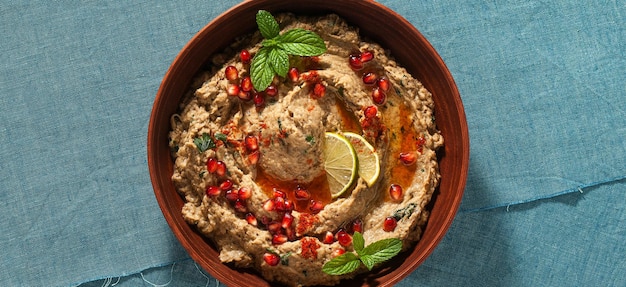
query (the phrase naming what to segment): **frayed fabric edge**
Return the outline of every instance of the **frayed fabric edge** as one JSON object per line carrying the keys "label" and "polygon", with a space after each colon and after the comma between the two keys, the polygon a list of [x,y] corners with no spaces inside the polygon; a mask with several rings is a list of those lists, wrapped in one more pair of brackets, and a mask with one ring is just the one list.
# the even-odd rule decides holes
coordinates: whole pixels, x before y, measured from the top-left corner
{"label": "frayed fabric edge", "polygon": [[626,180],[626,175],[599,181],[593,182],[586,184],[582,184],[575,187],[558,192],[550,194],[534,197],[528,199],[516,201],[494,205],[476,208],[467,209],[463,209],[459,210],[459,214],[473,213],[478,212],[485,211],[502,208],[505,208],[508,213],[510,207],[553,198],[564,195],[575,193],[584,193],[584,189],[605,185],[611,184]]}
{"label": "frayed fabric edge", "polygon": [[161,286],[163,285],[154,284],[144,279],[142,273],[155,268],[161,268],[171,266],[172,270],[170,273],[171,275],[173,271],[174,264],[185,262],[193,260],[189,257],[181,259],[157,264],[134,271],[126,272],[116,275],[107,275],[90,279],[80,282],[76,283],[72,283],[67,286],[76,287],[88,283],[103,280],[103,287],[112,287],[118,284],[120,280],[124,277],[136,275],[140,275],[145,282],[153,286]]}

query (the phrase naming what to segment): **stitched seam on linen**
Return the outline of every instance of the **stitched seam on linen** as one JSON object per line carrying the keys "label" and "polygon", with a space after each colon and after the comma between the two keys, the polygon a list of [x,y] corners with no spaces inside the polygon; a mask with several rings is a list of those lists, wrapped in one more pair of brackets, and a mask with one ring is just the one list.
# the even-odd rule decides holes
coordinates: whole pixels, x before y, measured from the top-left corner
{"label": "stitched seam on linen", "polygon": [[468,209],[463,209],[459,211],[459,214],[471,213],[491,210],[500,208],[504,208],[508,211],[511,206],[520,205],[542,200],[554,198],[560,196],[577,192],[582,193],[584,192],[584,189],[615,183],[626,180],[626,175],[616,177],[607,179],[593,182],[586,184],[582,184],[575,187],[551,194],[534,197],[522,200],[499,204],[495,205],[476,208]]}

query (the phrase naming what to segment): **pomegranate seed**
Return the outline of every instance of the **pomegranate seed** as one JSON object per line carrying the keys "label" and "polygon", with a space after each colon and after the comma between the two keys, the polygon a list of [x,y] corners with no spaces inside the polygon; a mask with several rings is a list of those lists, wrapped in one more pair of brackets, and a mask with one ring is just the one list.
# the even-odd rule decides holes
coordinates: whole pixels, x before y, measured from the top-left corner
{"label": "pomegranate seed", "polygon": [[390,186],[389,193],[392,200],[397,201],[401,201],[403,197],[403,190],[401,186],[396,184],[391,184]]}
{"label": "pomegranate seed", "polygon": [[350,246],[352,242],[352,237],[344,230],[342,229],[337,232],[336,237],[339,244],[345,247],[346,247]]}
{"label": "pomegranate seed", "polygon": [[292,202],[292,201],[285,199],[284,204],[284,210],[287,212],[293,211],[294,207],[293,203]]}
{"label": "pomegranate seed", "polygon": [[266,263],[271,266],[277,266],[280,262],[280,258],[277,254],[273,253],[266,253],[263,255],[263,259],[265,262]]}
{"label": "pomegranate seed", "polygon": [[363,233],[363,224],[362,220],[358,219],[355,219],[352,223],[352,232],[356,232]]}
{"label": "pomegranate seed", "polygon": [[255,136],[249,135],[244,138],[244,144],[247,150],[251,152],[254,151],[258,150],[259,146],[258,145],[258,138]]}
{"label": "pomegranate seed", "polygon": [[227,190],[225,194],[226,199],[233,202],[237,201],[239,198],[238,192],[234,190],[230,189],[232,190]]}
{"label": "pomegranate seed", "polygon": [[247,199],[251,198],[252,192],[249,188],[245,187],[240,187],[238,191],[238,195],[239,199],[243,200],[247,200]]}
{"label": "pomegranate seed", "polygon": [[251,225],[256,226],[258,225],[258,222],[256,217],[251,213],[247,213],[245,217],[247,222]]}
{"label": "pomegranate seed", "polygon": [[273,97],[277,95],[278,93],[278,91],[275,85],[269,85],[265,90],[265,94],[271,97]]}
{"label": "pomegranate seed", "polygon": [[213,173],[216,172],[217,168],[217,163],[218,161],[214,158],[208,158],[207,161],[207,169],[209,173]]}
{"label": "pomegranate seed", "polygon": [[289,69],[288,74],[289,79],[293,82],[294,82],[298,81],[299,77],[299,71],[294,67],[293,67]]}
{"label": "pomegranate seed", "polygon": [[397,221],[395,217],[388,217],[384,219],[383,229],[384,231],[389,232],[394,231],[397,225]]}
{"label": "pomegranate seed", "polygon": [[209,196],[217,196],[221,194],[221,189],[219,187],[215,186],[208,186],[206,189],[206,194]]}
{"label": "pomegranate seed", "polygon": [[240,58],[243,63],[249,63],[251,59],[251,56],[248,50],[245,49],[240,52]]}
{"label": "pomegranate seed", "polygon": [[283,216],[282,220],[281,225],[282,228],[286,229],[290,228],[293,222],[294,218],[292,214],[290,213],[285,213]]}
{"label": "pomegranate seed", "polygon": [[285,207],[285,199],[282,197],[276,197],[275,199],[274,197],[275,210],[281,212],[286,210]]}
{"label": "pomegranate seed", "polygon": [[367,85],[371,85],[375,84],[377,80],[377,76],[375,73],[371,72],[368,72],[363,74],[362,79],[363,83]]}
{"label": "pomegranate seed", "polygon": [[245,201],[241,200],[242,199],[237,199],[235,202],[234,206],[235,210],[239,212],[244,213],[248,211],[246,206]]}
{"label": "pomegranate seed", "polygon": [[253,100],[254,103],[256,107],[263,107],[265,103],[265,98],[263,93],[254,93]]}
{"label": "pomegranate seed", "polygon": [[426,141],[424,137],[420,136],[416,141],[416,145],[417,149],[418,152],[422,153],[424,145],[425,145]]}
{"label": "pomegranate seed", "polygon": [[216,162],[216,166],[215,173],[219,176],[224,176],[226,173],[226,166],[224,162],[222,161],[218,161]]}
{"label": "pomegranate seed", "polygon": [[349,58],[349,64],[353,70],[361,70],[363,67],[363,63],[359,57],[354,55],[350,55]]}
{"label": "pomegranate seed", "polygon": [[386,95],[384,91],[378,87],[374,87],[372,91],[372,98],[375,104],[379,105],[383,105],[386,101]]}
{"label": "pomegranate seed", "polygon": [[252,99],[252,93],[241,90],[238,94],[238,98],[244,101],[248,101]]}
{"label": "pomegranate seed", "polygon": [[331,255],[333,258],[341,255],[345,254],[345,249],[342,248],[338,248],[334,250],[331,253]]}
{"label": "pomegranate seed", "polygon": [[220,183],[220,185],[219,186],[222,191],[227,191],[231,190],[233,186],[233,182],[231,180],[227,179]]}
{"label": "pomegranate seed", "polygon": [[311,200],[309,209],[312,213],[316,213],[320,212],[323,208],[324,207],[322,202],[314,200]]}
{"label": "pomegranate seed", "polygon": [[271,222],[267,224],[268,231],[272,234],[280,234],[281,230],[281,226],[282,224],[276,221],[271,221]]}
{"label": "pomegranate seed", "polygon": [[415,163],[417,159],[417,156],[415,152],[403,152],[399,154],[399,158],[401,162],[405,165],[411,165]]}
{"label": "pomegranate seed", "polygon": [[322,241],[323,243],[328,244],[332,244],[334,241],[334,236],[331,231],[327,231]]}
{"label": "pomegranate seed", "polygon": [[277,189],[273,189],[273,197],[275,198],[282,197],[280,198],[285,198],[286,196],[285,192],[282,191]]}
{"label": "pomegranate seed", "polygon": [[242,80],[241,83],[241,87],[240,87],[242,91],[247,92],[251,91],[253,86],[252,85],[251,79],[249,76],[245,76]]}
{"label": "pomegranate seed", "polygon": [[283,244],[284,243],[288,241],[288,239],[287,235],[283,234],[274,234],[272,238],[272,244],[277,245]]}
{"label": "pomegranate seed", "polygon": [[377,115],[378,110],[376,106],[369,106],[365,108],[364,113],[365,117],[371,119],[371,118],[375,118]]}
{"label": "pomegranate seed", "polygon": [[294,229],[292,228],[289,228],[285,229],[285,234],[290,242],[296,240],[296,233]]}
{"label": "pomegranate seed", "polygon": [[306,200],[310,198],[310,194],[307,190],[300,186],[298,186],[294,192],[296,199],[301,200]]}
{"label": "pomegranate seed", "polygon": [[237,68],[231,65],[232,66],[227,66],[225,70],[225,75],[228,80],[232,81],[236,80],[239,76],[238,77],[238,72]]}
{"label": "pomegranate seed", "polygon": [[390,83],[388,78],[383,76],[384,77],[381,77],[377,80],[376,85],[384,91],[386,92],[388,91],[390,87]]}
{"label": "pomegranate seed", "polygon": [[257,164],[260,156],[260,152],[258,151],[254,151],[248,155],[248,160],[251,165],[253,165]]}
{"label": "pomegranate seed", "polygon": [[271,199],[270,199],[266,201],[263,206],[263,209],[269,212],[274,211],[275,209],[275,205],[273,200]]}
{"label": "pomegranate seed", "polygon": [[227,89],[227,94],[230,96],[238,96],[240,92],[240,89],[238,85],[234,84],[230,84]]}
{"label": "pomegranate seed", "polygon": [[261,222],[262,224],[267,226],[270,222],[272,220],[268,217],[264,215],[261,218]]}
{"label": "pomegranate seed", "polygon": [[374,56],[373,52],[369,51],[365,50],[367,51],[363,51],[359,56],[360,60],[364,63],[371,61],[374,57]]}

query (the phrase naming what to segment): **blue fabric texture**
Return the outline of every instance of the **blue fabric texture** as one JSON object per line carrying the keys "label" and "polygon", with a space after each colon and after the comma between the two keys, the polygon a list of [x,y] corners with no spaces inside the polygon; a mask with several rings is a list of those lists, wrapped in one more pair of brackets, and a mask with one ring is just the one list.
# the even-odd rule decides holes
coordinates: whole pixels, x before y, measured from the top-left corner
{"label": "blue fabric texture", "polygon": [[[422,32],[440,54],[456,80],[466,111],[471,140],[471,161],[467,189],[458,215],[442,242],[422,266],[397,285],[406,286],[626,286],[626,100],[626,4],[620,1],[430,1],[380,0],[384,4],[406,18]],[[0,286],[216,286],[220,284],[192,261],[169,230],[154,197],[147,170],[146,135],[152,103],[164,73],[185,43],[205,24],[240,1],[14,1],[0,0],[0,251]]]}

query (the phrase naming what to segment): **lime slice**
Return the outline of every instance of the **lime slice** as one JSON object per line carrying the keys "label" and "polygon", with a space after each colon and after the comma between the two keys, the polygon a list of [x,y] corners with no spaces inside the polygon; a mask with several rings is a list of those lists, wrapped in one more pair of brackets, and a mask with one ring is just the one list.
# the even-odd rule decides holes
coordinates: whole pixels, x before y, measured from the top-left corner
{"label": "lime slice", "polygon": [[333,199],[339,196],[351,187],[358,177],[358,158],[355,150],[349,141],[343,136],[336,133],[326,132],[323,153],[324,151],[324,165],[327,175],[331,195]]}
{"label": "lime slice", "polygon": [[372,186],[378,178],[380,173],[380,163],[378,155],[375,151],[374,147],[361,136],[357,134],[349,132],[345,132],[344,135],[350,142],[354,148],[357,154],[359,166],[358,171],[360,177],[364,179],[368,186]]}

